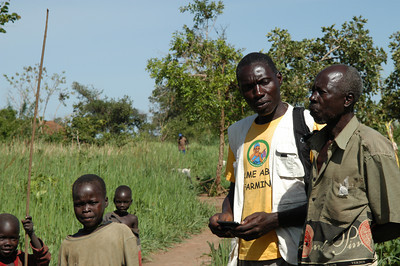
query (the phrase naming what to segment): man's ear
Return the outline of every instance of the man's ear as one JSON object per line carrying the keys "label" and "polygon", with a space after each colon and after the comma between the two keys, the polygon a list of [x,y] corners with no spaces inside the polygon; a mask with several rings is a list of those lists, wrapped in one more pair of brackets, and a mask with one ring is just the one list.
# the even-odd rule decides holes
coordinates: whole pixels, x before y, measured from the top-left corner
{"label": "man's ear", "polygon": [[280,86],[281,84],[282,86],[283,77],[281,73],[279,72],[277,72],[276,75],[277,79],[278,78]]}
{"label": "man's ear", "polygon": [[354,94],[350,92],[351,93],[347,93],[345,96],[345,100],[344,105],[346,108],[354,105]]}
{"label": "man's ear", "polygon": [[108,197],[106,197],[105,200],[105,207],[108,207]]}

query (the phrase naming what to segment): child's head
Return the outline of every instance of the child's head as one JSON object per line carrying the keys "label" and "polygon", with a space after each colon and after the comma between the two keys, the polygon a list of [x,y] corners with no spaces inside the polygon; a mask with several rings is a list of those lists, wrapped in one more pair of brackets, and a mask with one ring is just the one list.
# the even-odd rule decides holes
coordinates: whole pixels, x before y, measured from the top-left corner
{"label": "child's head", "polygon": [[116,207],[117,211],[118,211],[121,213],[126,213],[130,206],[132,202],[132,194],[131,189],[127,186],[123,185],[121,186],[120,186],[116,189],[114,197],[114,203]]}
{"label": "child's head", "polygon": [[74,208],[75,215],[79,222],[84,226],[84,230],[94,230],[101,224],[105,208],[108,206],[108,199],[106,195],[106,187],[103,179],[96,175],[91,174],[87,174],[80,177],[75,181],[72,187],[72,193]]}
{"label": "child's head", "polygon": [[13,215],[6,213],[2,213],[0,216],[0,257],[6,258],[10,256],[14,253],[18,246],[19,238],[19,220]]}

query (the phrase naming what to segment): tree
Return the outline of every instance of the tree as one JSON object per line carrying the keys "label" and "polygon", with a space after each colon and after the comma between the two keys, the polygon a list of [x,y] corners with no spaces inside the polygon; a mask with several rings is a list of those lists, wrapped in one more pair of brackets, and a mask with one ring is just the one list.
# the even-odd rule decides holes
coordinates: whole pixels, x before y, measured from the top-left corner
{"label": "tree", "polygon": [[21,137],[23,138],[28,136],[31,132],[31,121],[17,118],[17,112],[10,107],[0,110],[0,141],[9,140],[16,137]]}
{"label": "tree", "polygon": [[[9,89],[8,100],[8,104],[13,107],[13,109],[17,110],[19,118],[32,116],[33,114],[35,103],[35,97],[37,89],[37,85],[39,69],[38,65],[33,67],[31,66],[23,67],[23,71],[20,73],[16,72],[14,76],[9,76],[4,74],[4,76],[12,88],[13,89]],[[49,78],[46,68],[43,68],[39,102],[39,112],[42,112],[42,116],[38,118],[40,122],[44,119],[49,101],[55,94],[59,95],[58,99],[62,104],[69,96],[68,88],[64,85],[66,82],[65,71],[60,74],[54,73]],[[57,111],[57,109],[54,114],[54,119]]]}
{"label": "tree", "polygon": [[362,122],[377,128],[381,125],[381,118],[379,105],[373,101],[373,97],[378,94],[380,86],[382,63],[386,62],[387,55],[382,48],[375,47],[367,29],[363,28],[368,21],[361,17],[353,17],[352,21],[343,23],[341,29],[336,29],[334,25],[327,27],[322,27],[323,36],[318,38],[310,39],[304,39],[300,41],[293,41],[287,30],[275,29],[267,35],[268,41],[272,43],[268,53],[275,60],[277,67],[283,74],[284,80],[281,90],[283,99],[295,105],[307,105],[308,101],[309,90],[314,78],[318,72],[328,65],[340,63],[351,65],[357,68],[363,78],[364,86],[364,91],[356,107],[357,115]]}
{"label": "tree", "polygon": [[392,55],[392,59],[394,63],[394,69],[385,81],[382,92],[382,110],[384,110],[383,114],[386,121],[391,120],[395,120],[400,118],[400,30],[390,36],[391,41],[389,47],[391,51]]}
{"label": "tree", "polygon": [[9,10],[8,5],[9,7],[9,2],[0,2],[0,33],[6,33],[6,31],[2,26],[9,22],[13,22],[13,23],[21,18],[18,14],[13,12],[14,13],[9,14]]}
{"label": "tree", "polygon": [[[157,111],[152,110],[161,127],[161,133],[165,133],[166,125],[174,119],[181,117],[191,123],[201,123],[210,127],[219,137],[219,158],[216,173],[215,186],[219,191],[225,140],[224,134],[228,126],[239,118],[243,113],[244,102],[237,89],[235,71],[237,62],[241,59],[241,51],[236,49],[226,41],[224,30],[218,32],[215,27],[216,18],[222,13],[224,6],[221,1],[196,0],[180,9],[181,12],[189,12],[194,15],[192,28],[184,24],[182,31],[175,32],[172,37],[170,53],[162,59],[153,58],[148,61],[147,68],[151,77],[155,79],[156,87],[152,94],[151,101],[158,104]],[[210,37],[213,32],[217,33],[215,40]]]}
{"label": "tree", "polygon": [[77,94],[79,102],[73,105],[73,114],[70,123],[69,131],[69,136],[80,139],[79,141],[91,143],[101,143],[107,140],[112,139],[117,140],[122,137],[135,135],[135,131],[140,130],[141,126],[145,123],[146,115],[141,113],[136,109],[132,107],[133,101],[127,96],[117,100],[113,99],[108,99],[107,97],[101,98],[102,91],[97,90],[74,82],[71,87]]}

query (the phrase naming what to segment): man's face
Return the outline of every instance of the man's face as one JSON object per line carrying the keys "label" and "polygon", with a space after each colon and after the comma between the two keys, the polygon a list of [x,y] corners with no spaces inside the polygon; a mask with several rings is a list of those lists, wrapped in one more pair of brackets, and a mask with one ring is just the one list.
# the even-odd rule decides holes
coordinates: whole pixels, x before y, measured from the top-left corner
{"label": "man's face", "polygon": [[132,202],[131,194],[125,191],[121,191],[121,192],[115,194],[114,201],[116,208],[120,213],[126,213],[128,210]]}
{"label": "man's face", "polygon": [[281,100],[280,95],[280,86],[282,81],[282,77],[280,73],[275,74],[265,63],[259,62],[255,62],[242,68],[238,74],[238,84],[242,95],[252,110],[261,116],[265,116],[270,114],[274,111]]}
{"label": "man's face", "polygon": [[332,124],[337,122],[345,110],[345,100],[346,98],[344,93],[339,90],[338,83],[344,74],[343,70],[337,67],[330,67],[320,72],[317,76],[313,85],[311,95],[309,99],[310,101],[310,107],[309,105],[310,112],[316,122],[320,124]]}
{"label": "man's face", "polygon": [[92,230],[101,224],[105,208],[108,206],[108,201],[101,189],[99,184],[93,183],[84,183],[78,185],[75,190],[73,197],[74,210],[77,220],[83,225],[85,230]]}
{"label": "man's face", "polygon": [[19,228],[17,224],[16,226],[14,222],[6,221],[0,225],[0,257],[6,258],[12,255],[15,250],[17,249],[19,240]]}

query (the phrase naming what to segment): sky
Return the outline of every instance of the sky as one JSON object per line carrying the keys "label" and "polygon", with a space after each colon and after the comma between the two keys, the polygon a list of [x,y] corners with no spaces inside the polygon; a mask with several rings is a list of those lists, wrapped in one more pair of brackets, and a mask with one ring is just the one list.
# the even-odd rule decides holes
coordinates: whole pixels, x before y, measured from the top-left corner
{"label": "sky", "polygon": [[[22,16],[20,20],[5,25],[6,34],[0,34],[0,108],[6,108],[9,94],[16,94],[3,75],[13,76],[18,72],[22,72],[24,66],[39,64],[42,48],[46,14],[46,9],[50,9],[44,62],[48,75],[65,72],[67,82],[65,86],[69,88],[74,81],[103,91],[103,95],[117,100],[127,94],[133,101],[133,106],[143,113],[149,113],[150,104],[148,98],[154,88],[154,81],[146,70],[147,61],[152,58],[162,58],[168,54],[173,33],[182,29],[184,24],[192,26],[192,16],[188,13],[180,13],[179,7],[187,5],[190,1],[176,0],[123,0],[115,1],[93,0],[11,0],[9,10]],[[383,47],[388,54],[389,36],[400,29],[400,0],[278,0],[224,0],[224,13],[217,19],[217,25],[225,27],[228,42],[237,48],[244,49],[243,54],[256,51],[268,51],[270,46],[265,35],[275,28],[287,29],[294,41],[322,36],[321,27],[335,24],[338,30],[344,22],[351,21],[354,16],[362,16],[368,20],[366,27],[370,32],[376,46]],[[44,119],[50,120],[59,117],[68,117],[72,112],[72,105],[78,101],[73,97],[66,101],[67,106],[56,110],[58,105],[57,95],[50,102]],[[392,71],[393,66],[389,55],[384,74]]]}

